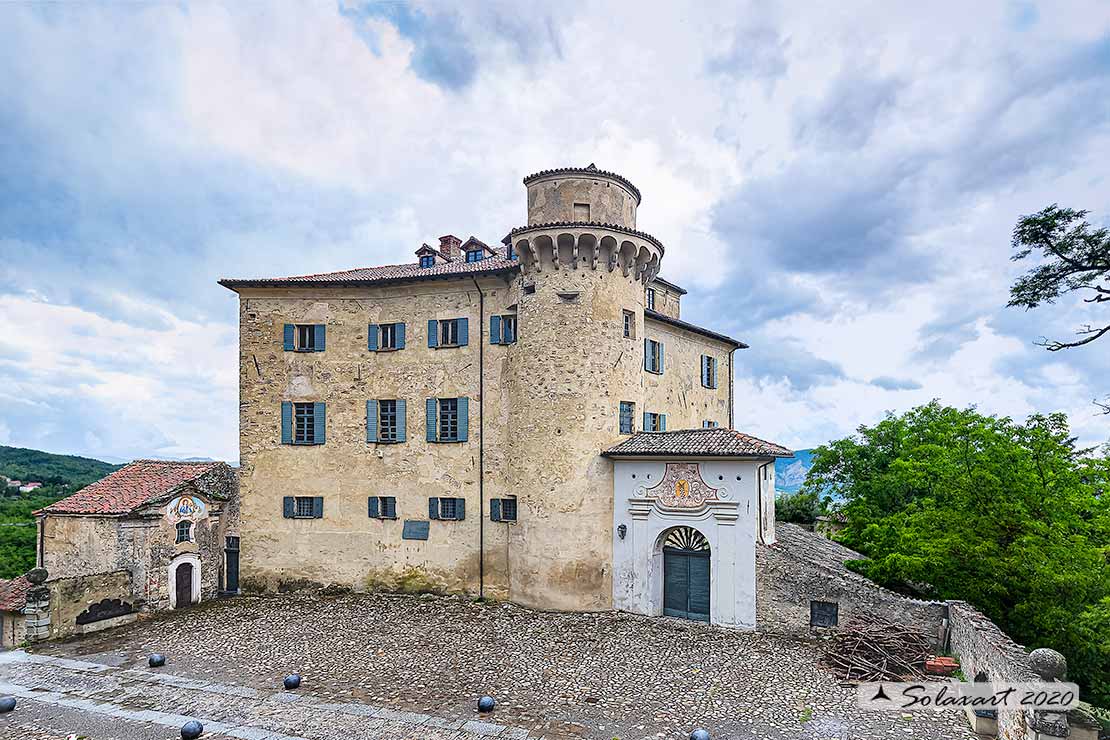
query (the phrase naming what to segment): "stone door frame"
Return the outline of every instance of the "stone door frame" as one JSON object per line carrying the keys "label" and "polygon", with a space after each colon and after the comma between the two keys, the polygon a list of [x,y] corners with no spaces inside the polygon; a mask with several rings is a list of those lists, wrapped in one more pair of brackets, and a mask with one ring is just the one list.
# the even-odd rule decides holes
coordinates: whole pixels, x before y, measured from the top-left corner
{"label": "stone door frame", "polygon": [[192,565],[191,604],[197,604],[202,601],[201,590],[201,560],[195,553],[183,553],[174,558],[167,567],[167,588],[169,595],[169,601],[171,610],[177,608],[176,578],[178,567],[186,562]]}

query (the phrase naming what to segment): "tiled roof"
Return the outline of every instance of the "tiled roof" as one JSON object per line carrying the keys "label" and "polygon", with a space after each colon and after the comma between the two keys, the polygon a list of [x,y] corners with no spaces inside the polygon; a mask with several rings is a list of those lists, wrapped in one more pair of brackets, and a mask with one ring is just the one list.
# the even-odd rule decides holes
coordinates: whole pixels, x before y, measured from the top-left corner
{"label": "tiled roof", "polygon": [[10,580],[0,580],[0,611],[20,611],[26,606],[27,594],[31,587],[30,581],[24,575]]}
{"label": "tiled roof", "polygon": [[106,477],[43,509],[37,513],[52,514],[78,514],[123,515],[171,491],[180,485],[198,478],[224,463],[218,462],[185,462],[150,460],[138,460],[114,472]]}
{"label": "tiled roof", "polygon": [[421,267],[416,263],[359,268],[329,273],[272,278],[246,279],[223,278],[218,283],[232,290],[242,287],[283,287],[345,285],[365,285],[378,283],[399,282],[505,272],[519,268],[519,262],[502,257],[499,250],[496,255],[477,262],[467,262],[460,258],[448,262],[438,263],[431,267]]}
{"label": "tiled roof", "polygon": [[782,446],[733,430],[722,428],[712,428],[659,432],[643,432],[636,434],[605,451],[603,455],[612,457],[635,456],[745,457],[790,457],[793,453]]}
{"label": "tiled roof", "polygon": [[630,189],[635,196],[638,204],[643,200],[639,189],[628,180],[619,174],[598,169],[592,162],[588,167],[568,167],[545,170],[526,176],[523,181],[525,185],[542,178],[554,175],[583,175],[587,177],[600,177],[615,180]]}
{"label": "tiled roof", "polygon": [[644,312],[645,319],[649,319],[661,322],[679,328],[724,342],[731,344],[739,349],[746,349],[750,346],[745,343],[722,334],[717,333],[699,326],[646,308]]}
{"label": "tiled roof", "polygon": [[674,291],[680,295],[685,295],[689,292],[675,284],[657,276],[658,277],[653,278],[653,282],[658,283],[669,289]]}

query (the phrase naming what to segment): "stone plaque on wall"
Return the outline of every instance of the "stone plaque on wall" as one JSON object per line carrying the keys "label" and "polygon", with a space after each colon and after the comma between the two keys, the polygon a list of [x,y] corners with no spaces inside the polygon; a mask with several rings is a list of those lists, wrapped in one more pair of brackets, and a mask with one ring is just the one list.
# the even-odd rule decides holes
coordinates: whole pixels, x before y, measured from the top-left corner
{"label": "stone plaque on wall", "polygon": [[406,520],[403,525],[402,539],[411,540],[428,540],[429,536],[429,522],[420,520]]}

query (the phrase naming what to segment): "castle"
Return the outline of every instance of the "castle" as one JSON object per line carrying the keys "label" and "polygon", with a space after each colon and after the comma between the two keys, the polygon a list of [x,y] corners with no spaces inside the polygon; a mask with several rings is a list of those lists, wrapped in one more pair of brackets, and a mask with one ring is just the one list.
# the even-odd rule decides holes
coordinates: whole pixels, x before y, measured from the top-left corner
{"label": "castle", "polygon": [[241,577],[244,588],[266,590],[311,583],[478,594],[541,608],[669,613],[736,626],[755,626],[755,542],[774,542],[773,460],[788,450],[732,430],[733,355],[744,343],[680,319],[681,288],[658,277],[665,251],[658,239],[636,229],[641,193],[627,178],[592,166],[542,171],[527,177],[527,225],[512,229],[499,246],[444,235],[436,247],[420,246],[414,263],[294,277],[220,280],[240,296],[240,421]]}

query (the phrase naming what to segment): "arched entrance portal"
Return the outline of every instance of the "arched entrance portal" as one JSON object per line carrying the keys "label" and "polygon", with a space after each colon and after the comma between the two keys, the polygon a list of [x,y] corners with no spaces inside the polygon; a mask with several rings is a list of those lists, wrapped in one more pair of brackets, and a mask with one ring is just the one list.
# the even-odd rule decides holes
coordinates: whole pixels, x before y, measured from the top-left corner
{"label": "arched entrance portal", "polygon": [[192,602],[193,565],[189,562],[184,562],[179,564],[175,571],[176,581],[175,608],[183,608],[189,606]]}
{"label": "arched entrance portal", "polygon": [[170,562],[167,568],[169,600],[171,608],[184,608],[201,601],[201,562],[198,556],[192,553],[180,555]]}
{"label": "arched entrance portal", "polygon": [[667,531],[663,545],[663,611],[665,615],[710,622],[710,545],[702,534],[690,527],[677,527]]}

